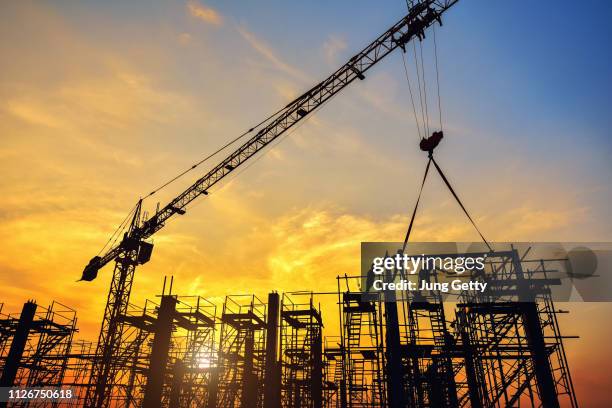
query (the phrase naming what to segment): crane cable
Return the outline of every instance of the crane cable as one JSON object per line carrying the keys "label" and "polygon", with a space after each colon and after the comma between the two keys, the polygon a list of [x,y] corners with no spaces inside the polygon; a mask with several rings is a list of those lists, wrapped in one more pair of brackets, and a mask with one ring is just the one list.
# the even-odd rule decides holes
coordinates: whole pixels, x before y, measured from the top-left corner
{"label": "crane cable", "polygon": [[[250,168],[288,137],[296,132],[313,117],[314,117],[323,106],[323,104],[320,104],[303,119],[293,127],[292,127],[271,144],[269,148],[268,148],[234,173],[230,177],[223,186],[214,191],[214,193],[218,193],[229,185],[231,181]],[[192,209],[203,201],[199,201],[198,203],[193,204],[188,208]],[[330,101],[338,95],[334,93],[326,102]],[[273,117],[286,108],[283,108],[267,119]],[[213,191],[207,190],[211,193],[213,193]],[[264,121],[259,124],[265,123]],[[171,222],[171,219],[167,220]]]}
{"label": "crane cable", "polygon": [[422,181],[419,191],[418,197],[414,208],[412,214],[406,235],[403,244],[402,249],[402,253],[405,253],[406,248],[413,226],[416,214],[422,194],[425,183],[428,173],[432,159],[431,156],[427,163]]}
{"label": "crane cable", "polygon": [[[321,109],[323,105],[319,105],[309,113],[309,115],[299,122],[293,127],[284,133],[277,139],[273,141],[267,149],[256,156],[250,161],[230,176],[221,187],[213,191],[207,190],[210,194],[219,192],[230,185],[233,180],[249,169],[265,156],[277,147],[284,140],[296,132],[312,117]],[[189,209],[192,209],[203,201],[198,202],[190,205]],[[334,94],[329,100],[336,96]]]}
{"label": "crane cable", "polygon": [[491,246],[480,230],[459,198],[452,186],[431,154],[430,158],[441,177],[459,205],[480,236],[483,241],[491,252],[493,250]]}
{"label": "crane cable", "polygon": [[[142,200],[152,196],[158,192],[179,179],[227,148],[273,118],[287,108],[283,107],[267,117],[263,120],[254,126],[228,142],[212,153],[195,163],[190,167],[157,187],[147,194]],[[137,203],[127,214],[126,216],[106,242],[102,248],[98,252],[98,257],[107,247],[111,247],[116,243],[125,227],[128,220],[138,205]]]}
{"label": "crane cable", "polygon": [[[493,251],[491,246],[478,227],[457,194],[444,173],[433,157],[433,151],[437,143],[428,150],[428,159],[416,202],[412,212],[409,224],[404,240],[401,253],[405,253],[406,249],[414,224],[415,219],[431,164],[433,161],[434,166],[447,187],[489,250]],[[422,140],[428,139],[429,131],[429,119],[423,56],[422,43],[420,43],[420,70],[419,67],[419,60],[416,50],[416,46],[413,42],[413,50],[417,75],[417,84],[418,84],[424,135],[421,135],[421,131],[412,93],[405,56],[402,53],[405,72],[409,90],[418,133]],[[440,132],[440,139],[443,131],[439,73],[437,43],[435,28],[435,24],[432,27],[434,42],[434,53],[435,59],[436,81],[438,104]]]}
{"label": "crane cable", "polygon": [[415,63],[415,67],[417,79],[418,90],[422,121],[425,134],[423,137],[427,137],[429,133],[428,124],[426,118],[425,112],[426,110],[425,106],[423,102],[424,98],[423,93],[423,87],[421,81],[421,70],[419,64],[419,59],[416,50],[416,45],[413,41],[413,52]]}
{"label": "crane cable", "polygon": [[276,116],[287,108],[286,106],[273,113],[260,122],[251,128],[225,144],[212,153],[205,157],[177,175],[153,190],[142,199],[148,198],[169,185],[183,176],[197,168],[199,166],[207,161],[238,141]]}
{"label": "crane cable", "polygon": [[104,245],[97,254],[99,256],[108,246],[113,247],[116,242],[121,234],[121,233],[125,228],[130,217],[134,212],[139,204],[136,204],[128,213],[119,226],[115,230]]}
{"label": "crane cable", "polygon": [[[420,66],[421,75],[422,77],[420,83],[422,83],[423,97],[424,109],[425,121],[426,119],[427,136],[430,132],[429,121],[429,112],[426,83],[424,62],[422,41],[419,41]],[[416,54],[416,44],[413,43],[415,52]],[[418,65],[418,59],[415,59],[415,61]]]}
{"label": "crane cable", "polygon": [[[417,52],[416,44],[413,41],[412,48],[417,79],[416,86],[418,93],[418,105],[420,105],[419,114],[417,111],[408,66],[406,59],[406,49],[402,54],[402,62],[410,96],[411,104],[417,128],[419,139],[426,138],[430,135],[430,124],[429,105],[426,82],[425,69],[425,59],[423,53],[423,48],[422,41],[419,41],[419,51]],[[437,101],[440,130],[442,130],[442,114],[440,92],[439,70],[438,66],[437,43],[435,29],[435,25],[432,26],[434,41],[434,50],[435,60]],[[411,6],[408,0],[405,3],[410,11]]]}
{"label": "crane cable", "polygon": [[[287,108],[285,106],[267,117],[263,120],[254,126],[228,142],[212,153],[195,163],[187,169],[160,185],[147,194],[142,200],[150,197],[195,169],[241,139],[273,118]],[[112,247],[117,241],[125,227],[128,220],[136,208],[137,203],[127,214],[123,221],[119,225],[100,250],[97,255],[100,255],[108,246]]]}
{"label": "crane cable", "polygon": [[451,193],[481,238],[489,250],[489,251],[493,251],[493,250],[489,242],[484,236],[460,199],[442,170],[433,157],[433,150],[429,150],[429,159],[426,166],[416,203],[414,207],[402,248],[402,253],[404,253],[406,249],[413,227],[417,211],[431,163],[433,162],[434,166]]}
{"label": "crane cable", "polygon": [[[424,138],[429,136],[430,130],[429,106],[427,94],[427,90],[425,72],[425,60],[423,54],[423,48],[422,41],[419,41],[419,52],[417,55],[416,45],[413,41],[413,51],[419,96],[420,111],[422,118],[424,136],[422,135],[416,112],[406,61],[405,53],[402,54],[405,73],[408,84],[412,104],[418,131],[420,137]],[[443,131],[442,118],[442,111],[440,89],[439,67],[438,60],[437,40],[435,24],[432,25],[434,59],[436,75],[436,85],[438,112],[440,130]],[[410,11],[410,5],[408,0],[405,3]]]}
{"label": "crane cable", "polygon": [[416,123],[419,140],[426,136],[424,128],[422,134],[419,122],[413,95],[412,88],[409,76],[405,53],[402,53],[402,59],[405,75],[407,81],[410,97],[414,118]]}
{"label": "crane cable", "polygon": [[436,75],[437,95],[438,103],[439,119],[440,131],[443,131],[442,118],[442,111],[440,91],[440,83],[439,76],[438,59],[437,42],[436,35],[435,24],[433,24],[432,27],[434,47],[435,65]]}

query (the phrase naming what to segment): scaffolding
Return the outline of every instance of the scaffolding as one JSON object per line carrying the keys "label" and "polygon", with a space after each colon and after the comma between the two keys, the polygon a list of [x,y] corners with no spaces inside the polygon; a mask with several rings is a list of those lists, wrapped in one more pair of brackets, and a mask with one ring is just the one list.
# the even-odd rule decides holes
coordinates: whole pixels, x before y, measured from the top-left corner
{"label": "scaffolding", "polygon": [[569,370],[557,316],[560,311],[556,310],[553,303],[551,287],[562,283],[555,275],[559,271],[548,268],[546,260],[525,261],[515,249],[487,255],[487,272],[477,278],[488,283],[490,289],[482,294],[465,293],[457,307],[455,324],[465,363],[468,392],[461,401],[461,406],[482,407],[501,407],[519,405],[525,407],[541,407],[578,406]]}
{"label": "scaffolding", "polygon": [[338,408],[342,405],[340,397],[345,394],[344,389],[345,385],[343,382],[343,366],[341,340],[341,336],[326,336],[324,339],[324,347],[323,351],[324,359],[323,399],[324,407],[334,408]]}
{"label": "scaffolding", "polygon": [[323,391],[322,387],[323,371],[323,344],[322,335],[323,323],[320,308],[315,306],[312,293],[285,293],[282,298],[281,317],[281,356],[282,378],[282,406],[293,408],[306,407],[321,408],[323,403]]}
{"label": "scaffolding", "polygon": [[[128,305],[126,313],[120,316],[118,324],[122,325],[121,334],[121,347],[117,349],[109,369],[114,373],[112,377],[114,382],[105,385],[109,394],[105,397],[111,407],[126,407],[141,406],[150,356],[150,344],[152,340],[154,326],[156,318],[156,311],[160,305],[150,300],[146,300],[143,308],[133,304]],[[93,360],[94,365],[102,356],[97,354]]]}
{"label": "scaffolding", "polygon": [[16,325],[17,327],[18,320],[13,318],[8,314],[4,314],[4,303],[0,303],[0,370],[3,371],[6,359],[11,343],[11,339],[15,331]]}
{"label": "scaffolding", "polygon": [[[473,274],[470,279],[488,284],[485,292],[462,291],[451,301],[440,289],[363,292],[356,282],[365,276],[338,276],[338,287],[341,340],[330,338],[325,341],[325,402],[328,407],[386,406],[391,407],[504,407],[508,406],[541,407],[578,406],[569,370],[556,310],[552,298],[553,287],[562,283],[555,269],[547,265],[550,260],[540,259],[527,260],[516,250],[462,254],[437,254],[432,257],[477,256],[486,255],[485,270]],[[433,268],[427,270],[422,267],[418,273],[418,282],[439,283],[448,278],[446,270]],[[384,277],[385,282],[392,282],[402,275],[397,271]]]}
{"label": "scaffolding", "polygon": [[[76,325],[76,311],[58,302],[53,301],[48,308],[40,307],[33,301],[29,301],[24,304],[22,311],[18,317],[10,314],[2,316],[2,352],[1,359],[2,375],[0,379],[0,387],[19,387],[23,388],[48,387],[61,388],[64,384],[64,379],[68,363],[68,357],[74,335],[77,330]],[[29,401],[25,400],[13,404],[13,406],[47,406],[45,401]]]}
{"label": "scaffolding", "polygon": [[[387,356],[393,355],[390,344],[394,341],[390,333],[396,330],[394,326],[399,325],[400,344],[397,352],[403,365],[402,370],[404,393],[405,400],[399,402],[408,406],[429,407],[457,407],[458,405],[453,363],[451,356],[455,343],[453,335],[449,332],[442,295],[439,291],[417,290],[402,293],[400,298],[396,301],[387,294],[385,298],[387,344]],[[419,279],[438,283],[438,275],[430,270],[420,270]],[[388,309],[398,307],[398,321],[393,317],[396,313]],[[389,396],[397,397],[394,390],[389,390]],[[389,385],[394,381],[388,380]]]}
{"label": "scaffolding", "polygon": [[207,299],[197,296],[183,296],[177,298],[175,325],[172,337],[172,345],[169,352],[168,370],[170,374],[166,384],[167,390],[164,394],[164,402],[163,406],[188,408],[205,406],[208,400],[212,374],[215,369],[216,351],[216,305]]}
{"label": "scaffolding", "polygon": [[219,407],[233,408],[238,407],[263,407],[266,340],[266,304],[254,295],[230,295],[225,298],[222,313],[217,366],[208,403],[208,408]]}
{"label": "scaffolding", "polygon": [[90,372],[92,363],[95,356],[95,345],[90,341],[82,340],[78,340],[73,342],[71,349],[68,356],[68,361],[64,381],[62,385],[68,389],[70,389],[72,394],[70,398],[62,402],[63,406],[70,408],[82,407],[84,402],[89,384]]}
{"label": "scaffolding", "polygon": [[[122,326],[121,346],[112,362],[111,369],[115,374],[116,383],[106,384],[112,395],[106,397],[112,407],[188,407],[205,406],[216,361],[215,335],[216,331],[216,305],[208,300],[198,296],[180,296],[165,292],[166,280],[158,301],[146,300],[143,307],[130,304],[126,314],[120,316],[119,322]],[[94,363],[101,356],[89,354],[90,350],[84,350],[82,355],[75,354],[74,358],[82,360],[88,358]],[[79,392],[79,400],[87,394]],[[82,406],[86,400],[81,400],[77,406]],[[75,363],[75,377],[77,371]]]}
{"label": "scaffolding", "polygon": [[[131,304],[118,322],[122,327],[121,346],[112,360],[113,383],[103,384],[111,393],[105,397],[113,407],[214,408],[365,408],[502,407],[513,406],[555,408],[563,406],[578,407],[560,329],[552,293],[562,282],[552,260],[528,258],[514,249],[487,253],[484,271],[471,271],[466,278],[487,284],[484,291],[460,291],[452,296],[438,289],[381,291],[363,291],[363,276],[337,277],[337,291],[322,293],[304,292],[270,293],[266,303],[254,295],[226,295],[220,316],[215,302],[198,296],[181,296],[164,291],[153,301],[147,299],[142,307]],[[87,406],[87,395],[91,390],[92,369],[102,357],[94,343],[72,340],[77,329],[75,311],[56,302],[45,310],[29,300],[19,315],[4,314],[0,306],[0,362],[2,386],[70,388],[73,398],[61,402],[62,406],[75,407]],[[337,296],[339,326],[324,338],[321,306],[314,300],[323,295]],[[432,284],[449,280],[448,271],[435,266],[428,270],[421,268],[415,278]],[[59,401],[22,401],[12,406],[57,406]],[[465,254],[438,254],[434,257],[464,256],[479,257],[484,251]],[[396,270],[383,277],[388,283],[402,277]]]}
{"label": "scaffolding", "polygon": [[[378,294],[366,294],[359,292],[345,291],[341,296],[341,317],[342,331],[339,353],[340,361],[335,364],[341,375],[338,387],[341,391],[341,405],[352,407],[384,406],[386,400],[383,376],[383,370],[385,358],[383,347],[383,333],[381,325],[382,318],[379,298]],[[337,377],[337,372],[333,374]]]}

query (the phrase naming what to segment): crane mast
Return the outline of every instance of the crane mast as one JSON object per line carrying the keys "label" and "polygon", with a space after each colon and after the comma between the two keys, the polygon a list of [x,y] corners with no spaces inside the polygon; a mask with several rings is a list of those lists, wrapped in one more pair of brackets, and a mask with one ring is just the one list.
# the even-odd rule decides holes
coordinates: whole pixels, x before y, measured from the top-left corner
{"label": "crane mast", "polygon": [[150,259],[152,247],[146,240],[162,229],[168,220],[177,215],[185,214],[187,206],[198,197],[209,193],[210,189],[267,146],[357,79],[364,80],[366,72],[398,47],[404,51],[407,43],[416,38],[422,41],[426,29],[437,21],[441,25],[441,15],[459,0],[423,0],[412,2],[409,13],[348,61],[327,78],[298,97],[277,112],[260,126],[255,134],[189,187],[147,219],[142,219],[142,200],[138,202],[133,214],[132,220],[121,242],[107,250],[103,255],[94,257],[85,268],[81,279],[88,281],[95,279],[99,270],[114,259],[115,265],[99,338],[97,354],[101,357],[94,362],[85,407],[106,407],[110,404],[112,388],[117,376],[110,361],[118,356],[123,327],[120,319],[126,314],[136,266],[145,263]]}

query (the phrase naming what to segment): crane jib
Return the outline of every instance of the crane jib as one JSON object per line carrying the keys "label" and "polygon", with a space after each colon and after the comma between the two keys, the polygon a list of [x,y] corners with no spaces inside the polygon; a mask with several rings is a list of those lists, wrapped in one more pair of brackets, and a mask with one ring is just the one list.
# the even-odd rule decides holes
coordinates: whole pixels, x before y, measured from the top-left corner
{"label": "crane jib", "polygon": [[[435,1],[429,0],[416,3],[410,10],[408,14],[327,78],[288,104],[271,119],[264,127],[212,169],[148,219],[131,231],[129,238],[142,241],[150,237],[164,226],[166,221],[176,214],[183,215],[188,204],[201,195],[207,195],[210,189],[243,163],[263,149],[356,79],[364,80],[366,71],[398,47],[405,51],[405,44],[416,38],[422,40],[426,29],[437,21],[441,26],[441,14],[459,0]],[[102,256],[94,257],[84,270],[82,280],[92,280],[97,275],[97,270],[125,252],[126,237],[120,244],[110,249]]]}

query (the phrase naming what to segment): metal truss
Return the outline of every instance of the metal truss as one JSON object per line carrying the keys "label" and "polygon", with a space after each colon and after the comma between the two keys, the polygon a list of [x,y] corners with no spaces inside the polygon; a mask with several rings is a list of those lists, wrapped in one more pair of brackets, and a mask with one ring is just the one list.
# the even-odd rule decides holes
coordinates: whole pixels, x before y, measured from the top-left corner
{"label": "metal truss", "polygon": [[243,406],[263,407],[263,394],[266,330],[266,304],[254,295],[233,295],[226,297],[221,318],[221,324],[216,377],[213,381],[208,407],[238,408]]}
{"label": "metal truss", "polygon": [[282,406],[294,408],[303,407],[321,408],[323,403],[323,391],[322,387],[323,371],[323,345],[322,332],[323,324],[320,309],[315,306],[312,294],[298,293],[300,294],[284,294],[282,299],[281,314],[281,324],[280,359],[282,374]]}

